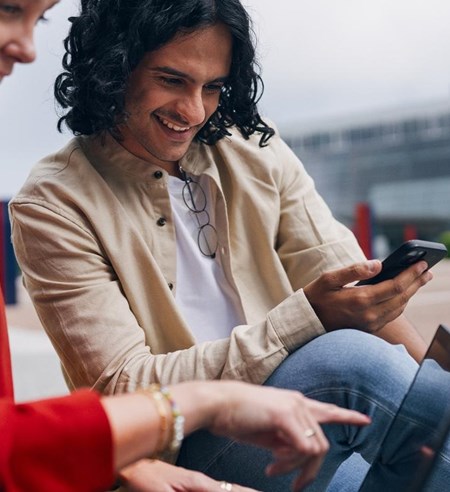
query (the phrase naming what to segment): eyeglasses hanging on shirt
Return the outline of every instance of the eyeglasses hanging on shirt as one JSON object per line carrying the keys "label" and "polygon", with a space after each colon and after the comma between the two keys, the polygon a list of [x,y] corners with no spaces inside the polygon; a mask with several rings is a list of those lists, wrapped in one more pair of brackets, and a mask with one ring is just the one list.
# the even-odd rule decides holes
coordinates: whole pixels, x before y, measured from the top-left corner
{"label": "eyeglasses hanging on shirt", "polygon": [[194,213],[198,227],[198,232],[197,241],[200,252],[206,257],[215,258],[218,245],[218,237],[216,228],[210,223],[210,216],[207,210],[207,201],[206,194],[200,184],[187,175],[180,165],[180,173],[184,182],[182,193],[183,200],[188,209]]}

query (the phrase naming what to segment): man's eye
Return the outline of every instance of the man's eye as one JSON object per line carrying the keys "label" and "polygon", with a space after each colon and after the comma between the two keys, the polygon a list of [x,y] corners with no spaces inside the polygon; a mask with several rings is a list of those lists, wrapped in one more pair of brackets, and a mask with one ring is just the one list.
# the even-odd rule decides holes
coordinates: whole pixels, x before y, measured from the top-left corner
{"label": "man's eye", "polygon": [[160,77],[160,79],[165,85],[174,86],[178,86],[182,85],[182,80],[180,79],[168,77]]}
{"label": "man's eye", "polygon": [[205,86],[205,90],[208,92],[213,93],[217,93],[222,91],[223,85],[219,84],[210,84]]}

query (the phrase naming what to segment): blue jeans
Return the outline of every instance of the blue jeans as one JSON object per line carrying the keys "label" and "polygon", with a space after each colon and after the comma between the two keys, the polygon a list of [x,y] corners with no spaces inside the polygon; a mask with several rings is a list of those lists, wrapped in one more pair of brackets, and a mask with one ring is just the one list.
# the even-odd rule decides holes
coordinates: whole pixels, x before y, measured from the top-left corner
{"label": "blue jeans", "polygon": [[[297,390],[309,397],[359,411],[371,416],[372,424],[362,428],[345,425],[324,425],[323,427],[331,446],[318,477],[308,488],[309,492],[323,491],[343,492],[357,491],[378,451],[385,432],[398,408],[417,370],[417,365],[402,346],[393,346],[376,337],[354,330],[339,330],[316,338],[289,356],[266,381],[265,385]],[[264,469],[271,461],[270,452],[211,435],[205,431],[200,431],[187,438],[183,444],[177,464],[192,469],[199,470],[219,480],[226,480],[269,492],[285,492],[289,490],[294,474],[273,478],[265,477]],[[377,466],[374,491],[401,490],[395,487],[395,476],[402,476],[401,465],[385,462],[385,466]],[[450,468],[448,465],[441,479],[442,483],[450,483]],[[393,465],[395,469],[395,474],[390,473]],[[407,441],[403,440],[401,446],[407,445]],[[413,425],[406,423],[406,430]],[[395,461],[395,453],[391,460]]]}

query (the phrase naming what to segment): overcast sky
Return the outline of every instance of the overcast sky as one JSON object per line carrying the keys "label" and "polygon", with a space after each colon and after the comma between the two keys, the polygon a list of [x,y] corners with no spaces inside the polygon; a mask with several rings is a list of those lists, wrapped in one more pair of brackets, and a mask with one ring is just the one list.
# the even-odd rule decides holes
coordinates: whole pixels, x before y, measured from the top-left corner
{"label": "overcast sky", "polygon": [[[243,0],[253,18],[258,39],[258,49],[266,90],[261,105],[262,112],[282,127],[291,124],[338,117],[396,107],[405,107],[439,101],[448,107],[450,102],[450,0]],[[67,18],[77,12],[77,0],[64,0],[48,14],[51,22],[39,26],[36,35],[38,59],[34,65],[16,67],[13,76],[5,79],[0,86],[0,197],[9,197],[17,191],[33,163],[43,156],[61,146],[71,135],[58,135],[55,127],[57,119],[52,94],[52,84],[60,69],[62,42],[68,28]]]}

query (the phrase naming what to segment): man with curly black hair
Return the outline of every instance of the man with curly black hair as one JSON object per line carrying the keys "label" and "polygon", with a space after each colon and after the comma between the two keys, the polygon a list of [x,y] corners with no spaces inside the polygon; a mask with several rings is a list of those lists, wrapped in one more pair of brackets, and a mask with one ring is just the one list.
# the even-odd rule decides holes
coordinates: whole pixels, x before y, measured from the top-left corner
{"label": "man with curly black hair", "polygon": [[[331,450],[310,490],[325,490],[342,461],[357,451],[366,461],[352,457],[339,472],[348,487],[356,489],[417,368],[415,360],[396,344],[403,344],[417,361],[424,355],[424,343],[401,314],[413,294],[432,278],[425,262],[416,263],[394,280],[374,286],[352,287],[355,281],[369,278],[380,272],[380,261],[366,261],[352,233],[334,219],[299,161],[259,112],[256,105],[262,92],[250,20],[240,0],[83,0],[65,43],[64,70],[55,83],[56,99],[65,111],[58,124],[66,124],[76,136],[64,149],[40,161],[11,205],[14,244],[28,291],[61,360],[70,387],[90,386],[105,393],[120,393],[154,382],[167,384],[192,379],[234,379],[295,389],[311,396],[370,414],[374,423],[366,428],[326,427]],[[264,470],[273,476],[282,471],[269,465],[269,454],[199,432],[184,443],[177,463],[226,480],[273,492],[287,490],[290,478],[264,478]],[[392,465],[399,480],[406,475],[395,454],[378,472],[379,490],[392,480]],[[319,430],[306,422],[305,436],[315,442]],[[302,484],[313,479],[318,467],[309,467]],[[145,483],[146,465],[138,470]]]}
{"label": "man with curly black hair", "polygon": [[235,125],[246,138],[255,132],[262,133],[261,144],[265,143],[274,132],[260,117],[257,108],[258,93],[262,82],[256,70],[254,44],[251,36],[250,19],[239,1],[200,2],[164,1],[140,2],[128,1],[95,2],[82,0],[82,14],[77,18],[72,18],[72,29],[65,42],[66,52],[63,64],[66,71],[58,77],[55,86],[55,97],[63,108],[71,108],[60,120],[59,128],[64,121],[75,134],[90,135],[104,131],[112,132],[118,137],[117,125],[123,122],[127,114],[126,101],[126,90],[131,73],[145,64],[145,58],[181,34],[189,34],[216,24],[222,24],[229,36],[216,41],[225,48],[232,42],[229,65],[226,69],[226,77],[219,81],[216,101],[214,110],[196,131],[196,139],[212,145],[229,133],[227,129]]}

